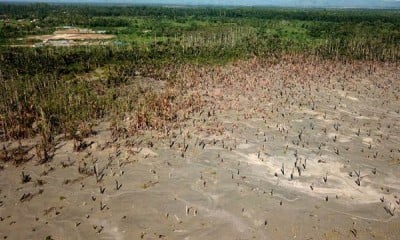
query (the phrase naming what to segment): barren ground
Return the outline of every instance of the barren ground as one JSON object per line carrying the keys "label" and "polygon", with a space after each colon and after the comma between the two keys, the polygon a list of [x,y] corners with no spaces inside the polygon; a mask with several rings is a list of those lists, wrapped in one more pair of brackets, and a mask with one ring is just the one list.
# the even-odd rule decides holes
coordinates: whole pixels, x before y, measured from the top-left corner
{"label": "barren ground", "polygon": [[115,38],[115,36],[116,35],[95,33],[95,32],[90,30],[74,29],[69,29],[65,30],[59,30],[54,32],[54,34],[50,35],[45,35],[31,36],[26,39],[35,39],[40,40],[45,42],[49,41],[62,40],[106,40]]}
{"label": "barren ground", "polygon": [[[134,137],[112,139],[109,121],[100,122],[96,128],[97,134],[84,140],[91,145],[79,153],[73,150],[73,141],[61,140],[51,162],[39,166],[34,160],[18,167],[8,163],[1,163],[4,169],[0,171],[0,237],[11,239],[43,239],[50,235],[53,239],[154,239],[158,238],[183,239],[397,239],[400,234],[400,113],[400,70],[397,64],[364,62],[348,63],[288,58],[273,64],[254,59],[221,67],[188,69],[183,69],[179,76],[188,86],[187,96],[196,96],[202,104],[200,111],[178,112],[180,127],[163,131],[146,131]],[[32,178],[26,183],[22,182],[22,172]],[[3,143],[8,149],[18,143]],[[31,146],[35,139],[22,142]]]}

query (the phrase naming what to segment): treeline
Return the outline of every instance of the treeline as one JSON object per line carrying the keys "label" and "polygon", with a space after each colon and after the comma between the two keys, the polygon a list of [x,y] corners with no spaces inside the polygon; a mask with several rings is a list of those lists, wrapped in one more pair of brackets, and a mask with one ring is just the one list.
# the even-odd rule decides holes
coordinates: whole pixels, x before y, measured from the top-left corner
{"label": "treeline", "polygon": [[41,4],[30,4],[28,5],[0,3],[0,14],[8,14],[10,18],[20,19],[23,18],[34,18],[43,19],[52,16],[63,16],[66,12],[72,17],[96,17],[143,16],[161,18],[182,18],[187,19],[188,17],[201,20],[213,18],[247,18],[285,20],[318,21],[337,22],[351,22],[355,23],[366,22],[378,22],[399,24],[400,20],[400,14],[398,10],[373,10],[359,9],[349,10],[327,9],[301,9],[279,8],[246,7],[234,8],[212,7],[189,7],[183,8],[144,6],[112,6],[90,5],[56,5],[40,3]]}

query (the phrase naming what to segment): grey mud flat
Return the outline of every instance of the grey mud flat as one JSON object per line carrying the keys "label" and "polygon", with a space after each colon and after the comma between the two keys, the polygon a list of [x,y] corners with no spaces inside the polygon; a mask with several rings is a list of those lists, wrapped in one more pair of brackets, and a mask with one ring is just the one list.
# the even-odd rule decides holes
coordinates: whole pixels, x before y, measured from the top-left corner
{"label": "grey mud flat", "polygon": [[[91,145],[82,152],[74,152],[72,140],[59,142],[53,161],[39,166],[34,160],[18,167],[5,163],[0,173],[0,239],[115,239],[382,239],[397,239],[400,235],[400,69],[396,64],[371,63],[367,62],[349,63],[310,60],[300,61],[283,60],[272,65],[255,59],[209,70],[201,69],[190,75],[182,74],[181,78],[190,78],[199,83],[193,90],[199,92],[205,104],[201,110],[186,118],[179,129],[175,129],[160,137],[158,131],[148,131],[141,135],[113,141],[109,122],[101,122],[97,127],[97,135],[85,139]],[[22,172],[31,179],[22,184]]]}

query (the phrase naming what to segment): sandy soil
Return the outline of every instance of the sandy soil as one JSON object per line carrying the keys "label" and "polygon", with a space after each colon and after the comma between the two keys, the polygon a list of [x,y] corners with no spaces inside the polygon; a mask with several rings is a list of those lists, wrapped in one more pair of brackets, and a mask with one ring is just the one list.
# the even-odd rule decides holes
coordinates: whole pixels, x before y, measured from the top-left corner
{"label": "sandy soil", "polygon": [[56,31],[51,35],[47,35],[31,36],[27,38],[29,39],[36,39],[44,41],[59,40],[105,40],[115,38],[115,35],[107,34],[102,34],[96,33],[90,30],[85,30],[85,31],[78,29],[70,29],[66,30],[62,30]]}
{"label": "sandy soil", "polygon": [[107,39],[111,39],[116,37],[114,35],[102,34],[89,34],[83,33],[85,34],[62,34],[48,35],[44,35],[29,37],[31,39],[38,39],[43,41],[56,40],[92,40]]}
{"label": "sandy soil", "polygon": [[[96,128],[97,134],[84,140],[91,146],[80,152],[73,151],[73,141],[59,142],[53,161],[39,166],[34,160],[18,167],[3,162],[0,174],[0,237],[11,239],[43,239],[49,236],[56,239],[260,239],[397,239],[400,234],[400,150],[399,146],[400,138],[400,72],[397,64],[371,63],[367,62],[347,63],[287,59],[274,64],[253,60],[212,68],[183,69],[179,77],[193,83],[191,90],[200,94],[204,106],[201,111],[188,115],[179,128],[164,132],[148,131],[138,136],[116,139],[111,136],[110,122],[101,122]],[[22,172],[30,178],[25,184],[22,180]],[[35,140],[26,140],[24,144],[32,144]],[[3,143],[8,147],[14,143]]]}

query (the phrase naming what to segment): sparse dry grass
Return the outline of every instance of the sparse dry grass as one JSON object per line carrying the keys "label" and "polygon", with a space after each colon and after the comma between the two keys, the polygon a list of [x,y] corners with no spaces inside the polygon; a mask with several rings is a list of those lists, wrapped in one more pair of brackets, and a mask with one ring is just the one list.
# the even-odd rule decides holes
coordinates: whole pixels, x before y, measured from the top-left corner
{"label": "sparse dry grass", "polygon": [[[301,55],[284,55],[279,58],[255,58],[247,60],[241,60],[221,66],[213,66],[186,64],[162,68],[141,68],[147,76],[137,75],[141,69],[129,64],[108,68],[106,73],[92,79],[83,79],[79,77],[72,80],[50,79],[36,79],[30,82],[15,79],[9,83],[3,82],[3,89],[15,89],[7,92],[1,106],[4,111],[1,121],[3,139],[21,139],[38,134],[41,139],[36,148],[36,154],[40,162],[48,162],[55,144],[54,139],[55,134],[62,132],[66,137],[75,139],[77,143],[82,143],[84,138],[94,133],[92,129],[94,119],[111,117],[114,137],[128,137],[149,130],[155,130],[167,136],[172,129],[178,127],[196,113],[207,111],[209,116],[211,111],[226,110],[240,112],[249,107],[242,117],[249,118],[256,116],[268,118],[268,113],[257,105],[243,106],[243,99],[251,103],[257,98],[261,101],[268,101],[273,98],[278,99],[276,107],[267,111],[278,113],[285,119],[285,109],[297,106],[308,106],[313,110],[318,108],[318,103],[310,96],[311,90],[321,88],[357,90],[357,81],[354,77],[369,77],[386,67],[394,68],[396,64],[392,63],[357,61],[347,63],[335,60],[322,60],[316,57],[309,57]],[[394,96],[395,89],[390,89],[387,83],[378,80],[375,84]],[[273,91],[274,79],[283,79],[280,91]],[[342,76],[343,80],[340,86],[335,83],[337,76]],[[263,95],[255,96],[254,92],[261,89],[265,90]],[[334,124],[334,128],[338,130],[339,126]]]}

